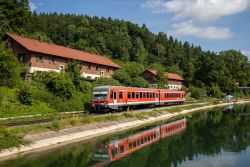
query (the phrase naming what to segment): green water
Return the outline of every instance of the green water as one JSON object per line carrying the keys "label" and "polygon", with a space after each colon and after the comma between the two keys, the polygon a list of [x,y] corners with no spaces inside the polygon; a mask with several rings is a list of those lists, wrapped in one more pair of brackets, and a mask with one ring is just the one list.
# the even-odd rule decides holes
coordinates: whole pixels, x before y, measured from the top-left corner
{"label": "green water", "polygon": [[[125,140],[139,135],[148,133],[150,130],[162,127],[169,126],[172,121],[166,122],[162,122],[157,124],[120,134],[113,135],[91,140],[90,141],[77,143],[60,148],[44,152],[28,154],[8,161],[0,162],[0,166],[17,167],[17,166],[34,167],[50,166],[53,167],[75,167],[90,166],[135,167],[146,166],[150,167],[167,166],[194,167],[200,166],[211,167],[224,167],[228,166],[239,167],[246,167],[250,166],[250,105],[240,105],[230,109],[224,108],[216,108],[206,112],[201,112],[190,115],[186,117],[187,121],[184,128],[180,132],[176,132],[166,137],[162,137],[157,141],[132,153],[127,153],[124,157],[111,162],[109,157],[104,158],[97,160],[95,156],[97,153],[97,147],[104,147],[116,142]],[[179,122],[186,119],[179,118]],[[108,153],[104,151],[103,154]]]}

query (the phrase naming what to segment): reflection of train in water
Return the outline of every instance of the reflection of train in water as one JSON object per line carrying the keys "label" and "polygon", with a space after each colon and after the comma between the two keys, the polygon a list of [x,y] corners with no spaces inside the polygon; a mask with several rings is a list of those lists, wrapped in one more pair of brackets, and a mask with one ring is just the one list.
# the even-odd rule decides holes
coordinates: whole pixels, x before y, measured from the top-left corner
{"label": "reflection of train in water", "polygon": [[95,111],[116,110],[123,110],[128,108],[129,107],[142,106],[146,107],[147,106],[157,106],[173,104],[180,104],[184,103],[185,99],[185,93],[184,91],[176,90],[167,90],[161,89],[143,88],[127,87],[111,86],[99,86],[101,87],[96,87],[93,89],[92,106]]}
{"label": "reflection of train in water", "polygon": [[186,118],[183,118],[185,119],[178,120],[164,125],[158,126],[152,129],[145,131],[140,132],[126,138],[115,140],[105,145],[97,146],[95,148],[94,155],[94,159],[98,161],[114,161],[119,159],[127,155],[147,146],[159,140],[164,138],[178,133],[182,131],[186,128]]}

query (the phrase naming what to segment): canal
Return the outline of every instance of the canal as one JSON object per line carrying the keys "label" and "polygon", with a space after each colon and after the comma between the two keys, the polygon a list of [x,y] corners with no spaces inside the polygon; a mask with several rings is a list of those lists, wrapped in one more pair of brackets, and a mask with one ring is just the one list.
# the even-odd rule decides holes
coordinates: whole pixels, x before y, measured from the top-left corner
{"label": "canal", "polygon": [[189,115],[184,118],[179,118],[129,131],[122,133],[82,142],[76,143],[59,148],[37,153],[33,153],[18,157],[11,160],[0,162],[0,166],[15,167],[40,167],[44,166],[59,167],[75,167],[94,166],[98,167],[103,166],[118,167],[138,167],[142,166],[155,167],[165,166],[191,167],[201,166],[210,167],[224,167],[228,166],[239,167],[250,166],[250,105],[240,105],[238,106],[231,106],[223,108],[215,108],[206,112],[199,112]]}

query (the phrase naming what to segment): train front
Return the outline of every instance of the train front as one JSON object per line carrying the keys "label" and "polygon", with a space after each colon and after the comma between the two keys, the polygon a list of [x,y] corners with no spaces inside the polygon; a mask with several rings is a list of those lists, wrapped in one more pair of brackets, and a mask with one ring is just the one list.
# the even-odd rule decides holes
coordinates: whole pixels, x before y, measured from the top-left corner
{"label": "train front", "polygon": [[96,87],[93,89],[93,93],[91,102],[93,110],[96,111],[107,111],[109,109],[108,106],[108,97],[109,87],[107,86],[99,86],[101,87]]}

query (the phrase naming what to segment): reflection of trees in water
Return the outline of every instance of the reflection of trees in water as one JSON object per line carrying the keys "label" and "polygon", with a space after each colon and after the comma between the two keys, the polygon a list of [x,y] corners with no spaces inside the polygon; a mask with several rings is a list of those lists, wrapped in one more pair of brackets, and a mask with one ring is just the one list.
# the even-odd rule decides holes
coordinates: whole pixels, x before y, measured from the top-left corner
{"label": "reflection of trees in water", "polygon": [[[188,125],[186,131],[174,136],[168,137],[143,149],[138,151],[119,160],[108,164],[111,166],[132,167],[147,166],[151,167],[152,166],[156,167],[161,166],[176,166],[186,160],[191,160],[199,155],[219,155],[222,149],[227,151],[240,152],[246,149],[250,144],[250,116],[239,116],[243,113],[250,112],[250,105],[246,106],[237,106],[233,109],[229,111],[223,111],[218,108],[213,109],[213,111],[204,113],[201,112],[193,114],[191,118],[189,118]],[[68,166],[75,167],[80,167],[89,166],[92,164],[93,150],[95,142],[91,142],[86,144],[79,144],[73,147],[66,148],[62,148],[56,151],[36,157],[20,158],[10,162],[9,164],[5,164],[5,166],[17,166],[38,167],[43,166],[64,167]]]}
{"label": "reflection of trees in water", "polygon": [[222,149],[233,152],[240,152],[246,149],[250,144],[250,116],[240,116],[240,113],[250,112],[250,105],[246,106],[236,106],[233,110],[221,112],[221,109],[217,108],[210,112],[204,113],[194,113],[188,122],[188,126],[186,131],[182,133],[162,140],[158,143],[153,144],[145,149],[141,150],[118,161],[111,163],[110,166],[155,166],[153,167],[162,166],[176,166],[186,160],[190,160],[194,159],[197,155],[216,155],[220,154]]}
{"label": "reflection of trees in water", "polygon": [[86,167],[90,166],[93,151],[94,143],[83,143],[85,144],[80,144],[72,147],[68,147],[62,148],[58,150],[47,153],[41,153],[41,155],[37,157],[32,157],[32,155],[27,156],[23,158],[19,158],[9,162],[10,163],[3,164],[3,166],[20,167],[49,167]]}

